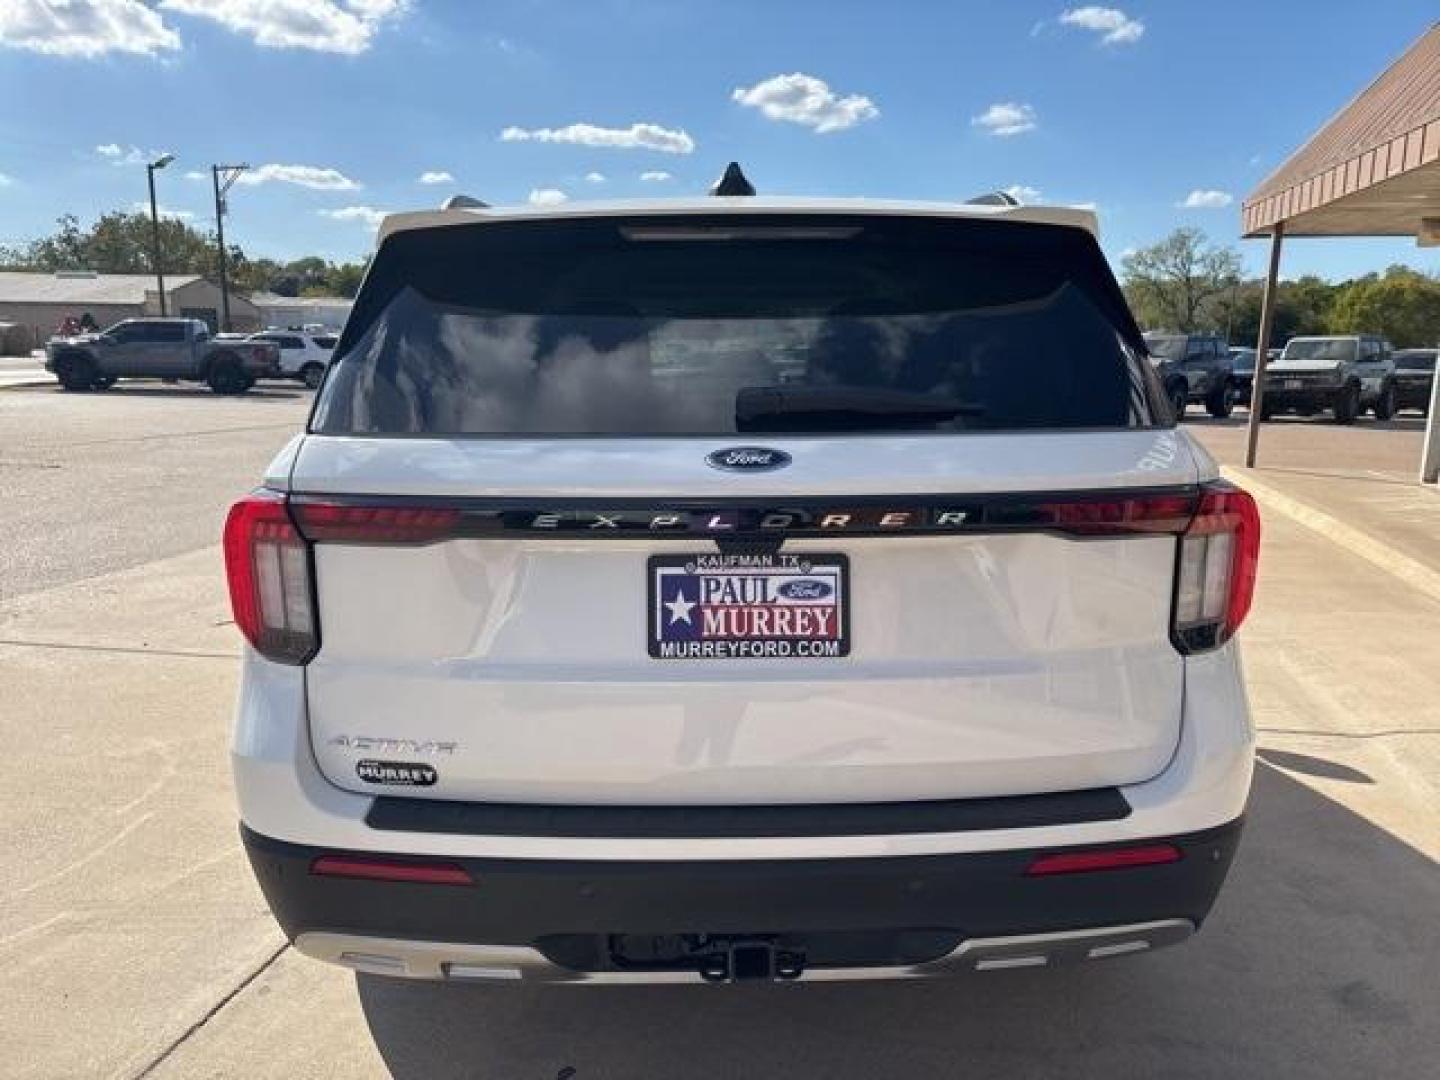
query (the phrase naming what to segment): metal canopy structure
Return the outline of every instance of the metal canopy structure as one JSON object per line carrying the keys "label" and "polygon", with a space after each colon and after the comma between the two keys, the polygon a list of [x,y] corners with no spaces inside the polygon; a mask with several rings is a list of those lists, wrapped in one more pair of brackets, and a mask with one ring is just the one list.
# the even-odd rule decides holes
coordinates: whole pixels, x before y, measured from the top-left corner
{"label": "metal canopy structure", "polygon": [[[1258,443],[1266,352],[1270,343],[1282,243],[1285,236],[1414,236],[1422,246],[1440,245],[1440,25],[1436,24],[1291,156],[1243,202],[1242,228],[1245,238],[1270,237],[1272,242],[1262,311],[1253,396],[1250,413],[1246,465],[1253,467]],[[1421,478],[1433,482],[1440,467],[1440,430],[1432,397]]]}

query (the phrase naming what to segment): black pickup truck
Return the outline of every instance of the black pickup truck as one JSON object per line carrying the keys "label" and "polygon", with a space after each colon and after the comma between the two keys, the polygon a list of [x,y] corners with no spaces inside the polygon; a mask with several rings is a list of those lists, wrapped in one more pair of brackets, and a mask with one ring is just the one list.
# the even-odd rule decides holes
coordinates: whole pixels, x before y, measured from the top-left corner
{"label": "black pickup truck", "polygon": [[1150,332],[1144,338],[1150,357],[1177,419],[1183,419],[1187,404],[1202,403],[1212,417],[1224,419],[1230,415],[1236,402],[1236,391],[1229,352],[1224,338],[1216,334],[1186,334]]}
{"label": "black pickup truck", "polygon": [[1424,415],[1428,415],[1436,369],[1438,350],[1434,348],[1397,350],[1393,355],[1395,371],[1393,378],[1397,409],[1417,409]]}

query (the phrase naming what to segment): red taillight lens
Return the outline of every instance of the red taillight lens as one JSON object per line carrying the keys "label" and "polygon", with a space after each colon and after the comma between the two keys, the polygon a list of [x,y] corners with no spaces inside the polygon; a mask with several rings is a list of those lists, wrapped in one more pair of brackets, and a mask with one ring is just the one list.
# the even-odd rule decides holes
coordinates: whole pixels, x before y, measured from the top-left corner
{"label": "red taillight lens", "polygon": [[461,516],[458,508],[353,505],[301,499],[290,504],[290,509],[303,535],[312,542],[328,541],[358,543],[423,544],[453,536]]}
{"label": "red taillight lens", "polygon": [[1194,496],[1189,494],[1146,494],[1132,497],[1094,500],[1084,499],[995,505],[986,510],[985,525],[1045,529],[1081,535],[1118,535],[1136,533],[1180,533],[1192,519],[1196,505]]}
{"label": "red taillight lens", "polygon": [[1062,852],[1041,856],[1033,860],[1025,872],[1026,876],[1044,876],[1119,869],[1172,863],[1181,860],[1181,851],[1174,845],[1163,843],[1132,847],[1090,851]]}
{"label": "red taillight lens", "polygon": [[358,856],[322,856],[313,861],[310,872],[315,875],[398,882],[455,885],[472,885],[474,880],[461,865],[450,862],[428,862],[406,861]]}
{"label": "red taillight lens", "polygon": [[1259,512],[1251,495],[1224,481],[1205,485],[1197,513],[1180,541],[1173,620],[1173,638],[1182,652],[1195,653],[1220,646],[1232,636],[1247,615],[1253,599],[1260,544]]}
{"label": "red taillight lens", "polygon": [[290,519],[283,494],[261,490],[232,505],[225,524],[223,544],[232,609],[237,627],[258,652],[276,662],[294,665],[303,664],[313,656],[318,645],[310,551]]}

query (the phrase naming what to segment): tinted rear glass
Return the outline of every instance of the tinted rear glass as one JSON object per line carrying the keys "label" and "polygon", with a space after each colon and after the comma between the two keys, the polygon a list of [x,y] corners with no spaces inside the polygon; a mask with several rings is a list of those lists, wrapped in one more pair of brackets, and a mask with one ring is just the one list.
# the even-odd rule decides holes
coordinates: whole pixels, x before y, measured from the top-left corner
{"label": "tinted rear glass", "polygon": [[454,227],[398,234],[383,245],[344,333],[311,427],[322,433],[472,435],[633,435],[984,430],[1139,426],[1153,423],[1153,390],[1133,323],[1093,239],[1077,230],[1048,226],[909,218],[771,217],[759,218],[580,219]]}

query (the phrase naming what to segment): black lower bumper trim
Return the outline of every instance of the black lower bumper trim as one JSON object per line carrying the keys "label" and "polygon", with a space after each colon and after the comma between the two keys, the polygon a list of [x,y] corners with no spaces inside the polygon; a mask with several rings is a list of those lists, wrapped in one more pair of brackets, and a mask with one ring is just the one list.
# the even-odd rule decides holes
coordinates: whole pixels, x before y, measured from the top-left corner
{"label": "black lower bumper trim", "polygon": [[241,829],[249,858],[272,910],[289,937],[316,930],[388,938],[562,949],[568,957],[601,956],[614,935],[811,935],[832,943],[851,935],[868,963],[880,963],[875,941],[956,940],[1181,919],[1200,925],[1224,880],[1240,834],[1238,822],[1185,836],[1154,838],[1180,848],[1181,860],[1163,865],[1029,878],[1024,871],[1035,857],[1055,849],[906,857],[702,862],[455,859],[474,879],[473,886],[433,885],[314,876],[309,870],[316,857],[343,852],[284,843]]}
{"label": "black lower bumper trim", "polygon": [[1119,789],[1112,787],[1068,792],[955,800],[878,803],[733,806],[569,806],[481,803],[394,797],[376,798],[366,818],[367,825],[378,830],[466,835],[607,838],[676,838],[789,837],[895,835],[1022,828],[1121,820],[1132,811]]}

